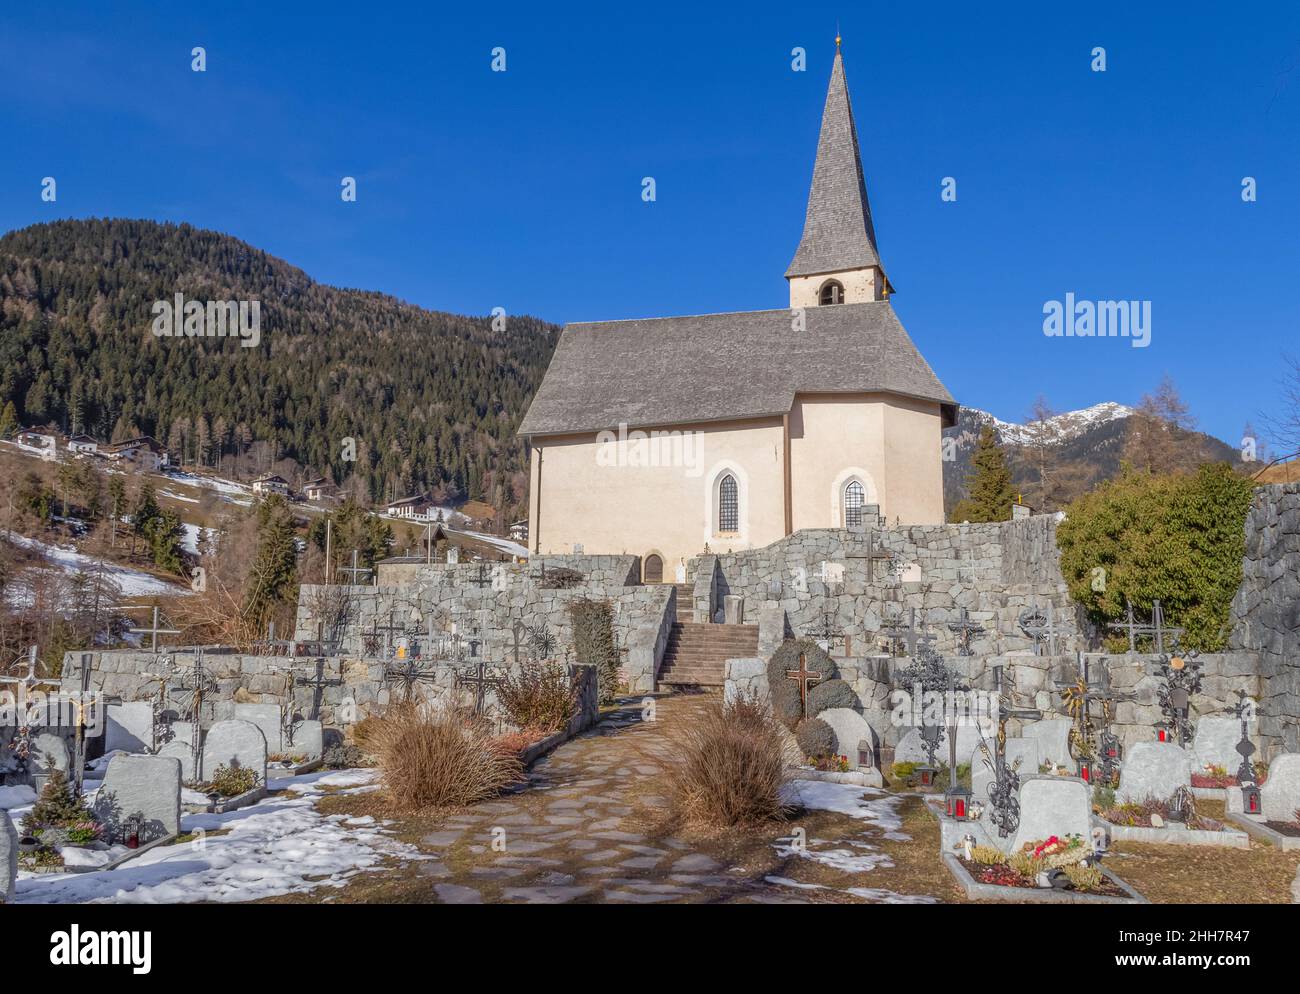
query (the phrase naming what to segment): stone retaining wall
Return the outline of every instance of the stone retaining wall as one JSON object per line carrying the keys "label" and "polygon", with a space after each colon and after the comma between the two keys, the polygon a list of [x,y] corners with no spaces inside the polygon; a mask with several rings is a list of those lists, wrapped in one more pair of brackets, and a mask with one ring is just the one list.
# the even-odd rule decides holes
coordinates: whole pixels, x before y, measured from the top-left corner
{"label": "stone retaining wall", "polygon": [[[945,627],[966,607],[970,619],[989,629],[971,643],[977,653],[997,654],[1033,648],[1016,624],[1024,608],[1053,606],[1056,626],[1068,636],[1077,632],[1076,612],[1060,569],[1055,539],[1057,516],[1043,515],[1011,522],[984,524],[934,525],[879,529],[869,535],[840,529],[803,530],[765,548],[693,559],[688,566],[693,577],[716,560],[716,607],[727,594],[743,597],[745,619],[757,619],[765,605],[783,607],[790,634],[803,635],[823,625],[825,605],[830,604],[834,626],[848,633],[856,652],[881,650],[880,624],[884,618],[900,616],[906,621],[910,609],[916,608],[918,625],[928,624],[941,654],[955,652],[956,636]],[[872,540],[892,555],[892,560],[868,559]]]}
{"label": "stone retaining wall", "polygon": [[1252,651],[1258,655],[1260,729],[1270,739],[1277,739],[1287,751],[1300,752],[1300,545],[1300,483],[1264,486],[1257,489],[1246,521],[1243,581],[1232,603],[1230,648]]}

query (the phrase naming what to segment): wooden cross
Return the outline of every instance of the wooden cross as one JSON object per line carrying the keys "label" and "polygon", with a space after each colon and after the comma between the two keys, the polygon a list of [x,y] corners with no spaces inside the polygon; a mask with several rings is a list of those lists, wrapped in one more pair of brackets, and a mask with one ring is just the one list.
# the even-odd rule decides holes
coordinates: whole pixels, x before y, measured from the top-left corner
{"label": "wooden cross", "polygon": [[352,563],[351,567],[344,567],[336,568],[336,573],[343,573],[350,577],[351,585],[359,585],[357,581],[359,577],[368,576],[372,573],[372,569],[359,567],[358,563],[359,551],[355,548],[352,553]]}
{"label": "wooden cross", "polygon": [[484,706],[487,687],[499,688],[503,681],[499,678],[490,678],[486,676],[486,660],[479,659],[476,675],[468,676],[463,676],[458,672],[455,676],[455,681],[458,688],[465,685],[473,686],[475,695],[474,714],[482,715]]}
{"label": "wooden cross", "polygon": [[787,678],[798,682],[800,691],[801,705],[806,719],[808,715],[807,699],[809,685],[821,681],[823,673],[808,670],[806,664],[806,657],[804,653],[799,654],[799,670],[786,671]]}

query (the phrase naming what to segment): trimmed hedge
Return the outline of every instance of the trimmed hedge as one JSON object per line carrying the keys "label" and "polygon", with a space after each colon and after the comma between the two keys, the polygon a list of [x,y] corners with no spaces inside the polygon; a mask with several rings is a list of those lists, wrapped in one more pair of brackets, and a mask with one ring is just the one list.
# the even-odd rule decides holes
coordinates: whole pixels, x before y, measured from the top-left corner
{"label": "trimmed hedge", "polygon": [[795,738],[805,758],[814,758],[836,754],[837,740],[835,733],[831,726],[821,719],[813,718],[799,723],[795,731]]}

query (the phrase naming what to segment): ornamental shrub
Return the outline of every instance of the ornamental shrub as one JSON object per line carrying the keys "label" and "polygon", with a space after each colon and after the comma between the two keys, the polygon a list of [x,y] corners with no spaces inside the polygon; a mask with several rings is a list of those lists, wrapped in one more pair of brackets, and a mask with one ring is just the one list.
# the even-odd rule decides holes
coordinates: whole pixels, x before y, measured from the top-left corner
{"label": "ornamental shrub", "polygon": [[814,758],[836,754],[837,739],[834,730],[822,719],[813,718],[799,722],[795,730],[795,738],[805,758]]}
{"label": "ornamental shrub", "polygon": [[809,713],[814,716],[830,708],[842,708],[857,709],[860,705],[858,697],[852,686],[842,679],[834,679],[812,686],[809,696]]}
{"label": "ornamental shrub", "polygon": [[[1183,648],[1216,651],[1225,647],[1231,602],[1241,582],[1244,551],[1244,527],[1253,492],[1251,481],[1236,474],[1226,463],[1203,465],[1193,474],[1154,475],[1130,470],[1071,503],[1057,532],[1062,571],[1075,601],[1082,605],[1091,621],[1100,627],[1124,617],[1126,597],[1139,614],[1150,615],[1154,599],[1160,598],[1168,624],[1184,627]],[[1109,648],[1117,652],[1128,645],[1122,636],[1109,639]]]}

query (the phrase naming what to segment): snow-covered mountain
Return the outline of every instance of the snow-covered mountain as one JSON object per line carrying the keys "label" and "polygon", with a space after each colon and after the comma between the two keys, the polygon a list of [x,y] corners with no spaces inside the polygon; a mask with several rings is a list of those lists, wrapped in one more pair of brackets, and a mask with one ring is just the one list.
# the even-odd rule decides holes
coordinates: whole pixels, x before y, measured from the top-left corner
{"label": "snow-covered mountain", "polygon": [[[1022,424],[1004,421],[983,410],[967,407],[960,408],[956,425],[944,431],[944,437],[953,443],[952,457],[943,462],[945,503],[948,508],[964,495],[972,454],[982,428],[990,423],[1009,458],[1015,484],[1024,485],[1034,478],[1026,458],[1026,447],[1034,444],[1039,430],[1055,449],[1054,458],[1075,480],[1074,489],[1081,493],[1118,473],[1131,417],[1136,410],[1116,402],[1107,401],[1089,407],[1056,415],[1043,422]],[[1193,432],[1200,440],[1204,458],[1234,462],[1239,455],[1222,441],[1198,432]]]}
{"label": "snow-covered mountain", "polygon": [[978,429],[991,422],[1002,444],[1021,445],[1031,444],[1041,430],[1046,440],[1053,444],[1065,444],[1106,423],[1126,418],[1134,414],[1134,409],[1112,401],[1105,401],[1087,408],[1058,414],[1045,420],[1042,424],[1021,424],[1003,421],[988,412],[973,408],[963,408],[963,416],[968,416]]}

